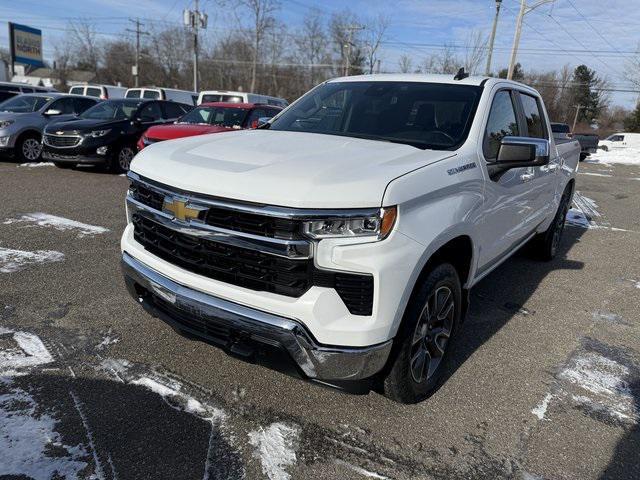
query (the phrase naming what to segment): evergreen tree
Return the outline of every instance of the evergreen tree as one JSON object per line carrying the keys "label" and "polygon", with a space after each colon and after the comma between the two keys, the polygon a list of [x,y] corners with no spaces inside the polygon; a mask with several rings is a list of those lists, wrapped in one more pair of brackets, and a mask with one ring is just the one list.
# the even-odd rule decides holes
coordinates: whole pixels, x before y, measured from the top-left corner
{"label": "evergreen tree", "polygon": [[[514,69],[513,78],[514,81],[522,82],[524,79],[524,72],[520,63],[519,62],[515,65]],[[498,78],[507,78],[508,74],[508,70],[509,69],[505,68],[500,70],[498,74]]]}
{"label": "evergreen tree", "polygon": [[602,84],[602,80],[597,76],[595,71],[590,69],[585,65],[581,65],[575,68],[573,79],[573,84],[571,88],[572,94],[573,107],[581,106],[578,118],[579,122],[591,123],[597,118],[604,108],[604,100],[600,92],[595,89]]}
{"label": "evergreen tree", "polygon": [[631,132],[640,133],[640,104],[639,102],[634,111],[630,113],[630,114],[625,120],[624,124],[626,132]]}

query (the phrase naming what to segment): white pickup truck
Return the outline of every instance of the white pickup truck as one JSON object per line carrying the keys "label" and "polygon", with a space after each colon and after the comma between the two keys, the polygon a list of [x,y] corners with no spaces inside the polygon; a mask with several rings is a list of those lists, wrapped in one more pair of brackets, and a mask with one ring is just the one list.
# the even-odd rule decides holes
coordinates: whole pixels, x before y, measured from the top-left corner
{"label": "white pickup truck", "polygon": [[317,86],[259,129],[161,142],[144,149],[132,162],[127,200],[128,224],[121,240],[123,270],[129,291],[144,308],[186,336],[199,338],[238,356],[296,374],[302,378],[353,391],[361,387],[381,389],[389,398],[406,403],[422,401],[438,387],[467,307],[469,290],[525,243],[533,241],[540,257],[549,260],[555,256],[574,189],[580,149],[575,140],[556,145],[540,94],[525,85],[500,79],[415,75],[371,75],[335,79]]}

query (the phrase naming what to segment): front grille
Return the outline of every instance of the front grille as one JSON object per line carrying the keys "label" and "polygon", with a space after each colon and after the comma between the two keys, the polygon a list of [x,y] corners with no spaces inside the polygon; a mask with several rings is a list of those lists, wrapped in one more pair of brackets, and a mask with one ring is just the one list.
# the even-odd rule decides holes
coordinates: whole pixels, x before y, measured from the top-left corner
{"label": "front grille", "polygon": [[45,143],[50,146],[60,148],[71,148],[79,145],[82,140],[80,136],[75,135],[73,136],[69,135],[65,136],[61,136],[46,134],[44,138]]}
{"label": "front grille", "polygon": [[161,212],[162,210],[164,199],[164,194],[158,192],[154,190],[148,188],[142,184],[138,183],[132,183],[130,187],[130,192],[133,197],[134,198],[141,203]]}
{"label": "front grille", "polygon": [[[302,221],[244,212],[227,208],[213,206],[208,208],[204,220],[209,225],[230,230],[278,239],[293,240],[302,239]],[[164,199],[164,194],[147,187],[140,183],[133,182],[130,189],[131,195],[138,201],[156,210],[162,211],[162,207]]]}
{"label": "front grille", "polygon": [[310,269],[314,266],[311,260],[295,260],[279,257],[248,249],[223,244],[177,232],[136,213],[133,217],[135,239],[151,252],[169,262],[207,277],[254,290],[270,292],[293,297],[299,297],[310,288]]}
{"label": "front grille", "polygon": [[300,297],[313,285],[331,288],[335,288],[350,312],[355,315],[371,315],[373,299],[373,278],[369,275],[330,272],[317,269],[312,259],[298,260],[279,257],[249,249],[224,244],[182,233],[167,227],[151,219],[136,213],[132,216],[135,240],[150,252],[166,261],[190,271],[210,278],[253,290],[269,292],[291,297]]}

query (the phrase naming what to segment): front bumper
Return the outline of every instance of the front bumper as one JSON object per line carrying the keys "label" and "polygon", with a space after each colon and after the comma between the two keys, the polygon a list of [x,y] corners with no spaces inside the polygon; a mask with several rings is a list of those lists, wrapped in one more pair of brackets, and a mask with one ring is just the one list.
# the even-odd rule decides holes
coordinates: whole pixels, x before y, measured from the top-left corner
{"label": "front bumper", "polygon": [[63,154],[44,149],[42,153],[42,157],[44,160],[62,163],[76,164],[97,165],[101,165],[107,163],[110,157],[104,155],[90,154]]}
{"label": "front bumper", "polygon": [[370,378],[381,370],[387,362],[393,340],[367,347],[346,347],[320,345],[302,324],[295,320],[268,313],[219,298],[179,284],[150,268],[124,252],[122,259],[122,267],[128,291],[149,313],[161,319],[180,331],[219,346],[234,354],[260,361],[265,352],[282,353],[290,359],[303,378],[330,383],[355,381]]}

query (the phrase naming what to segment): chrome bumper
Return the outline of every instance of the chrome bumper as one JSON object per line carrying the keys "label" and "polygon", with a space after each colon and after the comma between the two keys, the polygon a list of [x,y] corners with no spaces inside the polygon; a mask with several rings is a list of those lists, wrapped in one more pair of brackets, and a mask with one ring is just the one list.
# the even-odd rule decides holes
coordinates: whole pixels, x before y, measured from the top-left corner
{"label": "chrome bumper", "polygon": [[[365,347],[337,347],[318,344],[304,326],[297,321],[257,310],[209,295],[179,284],[141,263],[125,252],[122,258],[122,267],[127,287],[131,295],[151,314],[165,321],[179,330],[206,340],[212,340],[207,331],[228,332],[228,336],[216,336],[215,343],[232,352],[251,352],[251,345],[260,345],[284,350],[306,378],[321,381],[349,381],[366,379],[379,372],[385,366],[392,344],[392,340],[377,345]],[[194,329],[191,322],[182,322],[180,317],[197,318],[202,328]],[[169,310],[161,306],[171,305]]]}

